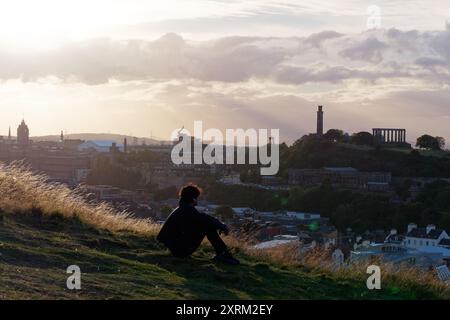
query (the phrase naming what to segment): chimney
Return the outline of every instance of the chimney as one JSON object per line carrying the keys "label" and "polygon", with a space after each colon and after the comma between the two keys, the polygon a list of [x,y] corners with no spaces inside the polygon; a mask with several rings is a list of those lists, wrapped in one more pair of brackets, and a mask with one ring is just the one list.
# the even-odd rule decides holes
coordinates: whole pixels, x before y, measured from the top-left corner
{"label": "chimney", "polygon": [[431,224],[429,224],[426,228],[426,232],[428,235],[431,231],[436,229],[435,225]]}
{"label": "chimney", "polygon": [[410,223],[409,225],[408,223],[407,232],[408,233],[409,233],[413,230],[417,228],[417,225],[414,223]]}

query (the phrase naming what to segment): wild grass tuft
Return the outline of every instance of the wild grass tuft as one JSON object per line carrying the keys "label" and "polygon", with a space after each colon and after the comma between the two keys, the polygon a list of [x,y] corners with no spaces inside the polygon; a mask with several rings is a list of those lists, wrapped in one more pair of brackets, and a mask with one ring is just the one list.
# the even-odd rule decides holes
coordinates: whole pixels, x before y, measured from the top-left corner
{"label": "wild grass tuft", "polygon": [[34,173],[20,162],[14,162],[8,165],[0,164],[0,210],[7,213],[20,213],[38,211],[45,215],[53,215],[56,213],[68,218],[77,218],[84,223],[96,227],[112,231],[127,231],[144,235],[154,235],[159,231],[159,226],[148,219],[135,219],[130,212],[118,211],[108,204],[103,202],[99,204],[87,201],[82,194],[80,189],[73,190],[61,184],[48,182],[48,178],[44,175]]}

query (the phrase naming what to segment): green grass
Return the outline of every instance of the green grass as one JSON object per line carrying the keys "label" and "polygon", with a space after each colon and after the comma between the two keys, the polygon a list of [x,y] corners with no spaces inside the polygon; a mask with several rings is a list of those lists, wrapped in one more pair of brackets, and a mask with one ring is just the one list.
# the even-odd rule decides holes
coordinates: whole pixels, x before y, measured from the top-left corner
{"label": "green grass", "polygon": [[[209,246],[204,246],[190,259],[177,259],[173,257],[151,237],[140,236],[130,233],[114,233],[93,228],[83,224],[77,219],[69,219],[56,215],[45,217],[37,214],[8,214],[0,215],[0,299],[395,299],[450,298],[423,287],[400,287],[393,283],[384,285],[381,291],[370,291],[366,288],[365,279],[340,278],[330,273],[310,269],[300,266],[290,266],[265,262],[241,252],[236,253],[243,263],[241,267],[232,267],[214,263],[210,259],[213,253]],[[66,268],[70,265],[79,265],[82,271],[82,291],[71,291],[66,288]]]}

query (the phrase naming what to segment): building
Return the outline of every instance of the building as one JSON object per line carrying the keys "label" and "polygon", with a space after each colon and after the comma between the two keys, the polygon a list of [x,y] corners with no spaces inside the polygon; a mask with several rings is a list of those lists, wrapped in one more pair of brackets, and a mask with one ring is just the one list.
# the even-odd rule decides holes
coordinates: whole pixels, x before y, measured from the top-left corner
{"label": "building", "polygon": [[91,194],[95,196],[95,199],[99,201],[118,202],[122,202],[126,201],[131,202],[134,200],[134,193],[130,191],[124,190],[120,188],[106,185],[90,185],[86,187],[86,191]]}
{"label": "building", "polygon": [[121,144],[118,145],[115,141],[109,140],[89,140],[82,143],[77,146],[78,151],[95,151],[101,153],[108,153],[112,151],[110,150],[119,151],[123,151],[125,147]]}
{"label": "building", "polygon": [[85,181],[92,167],[93,158],[89,154],[85,153],[77,153],[60,151],[42,150],[34,150],[29,156],[27,162],[31,164],[32,169],[37,172],[46,174],[52,180],[69,184],[77,184]]}
{"label": "building", "polygon": [[78,150],[79,145],[83,144],[86,141],[79,139],[66,139],[66,138],[62,141],[62,145],[64,149],[75,151]]}
{"label": "building", "polygon": [[298,243],[298,238],[290,236],[292,238],[286,238],[286,236],[281,235],[279,239],[270,240],[268,241],[262,242],[258,244],[253,247],[255,249],[263,250],[264,249],[272,249],[283,246],[291,244]]}
{"label": "building", "polygon": [[433,247],[443,246],[447,246],[450,240],[450,238],[446,231],[441,229],[437,229],[434,225],[429,225],[425,228],[418,228],[416,224],[412,223],[408,225],[408,227],[404,242],[406,247],[410,248]]}
{"label": "building", "polygon": [[254,209],[247,207],[234,207],[232,208],[236,215],[240,216],[242,217],[247,215],[251,215],[255,214],[256,211]]}
{"label": "building", "polygon": [[447,249],[450,249],[450,239],[442,239],[441,241],[440,239],[439,246]]}
{"label": "building", "polygon": [[394,228],[386,238],[384,242],[374,242],[368,241],[356,246],[351,253],[350,261],[353,262],[364,260],[369,260],[378,259],[395,264],[406,264],[416,266],[425,269],[438,266],[442,264],[450,262],[450,238],[445,230],[438,229],[433,225],[429,225],[424,228],[418,228],[416,224],[412,223],[408,225],[406,235],[400,235]]}
{"label": "building", "polygon": [[351,167],[336,168],[328,167],[320,169],[288,169],[288,181],[289,185],[294,186],[312,187],[321,185],[324,183],[330,183],[332,186],[353,189],[360,189],[370,191],[389,191],[392,178],[391,172],[360,172],[356,169]]}
{"label": "building", "polygon": [[69,152],[71,151],[44,149],[30,149],[25,152],[13,148],[3,147],[0,140],[0,161],[7,164],[17,160],[22,161],[26,165],[30,166],[31,170],[37,173],[46,175],[50,180],[63,183],[70,185],[74,185],[85,181],[92,167],[93,159],[91,155],[87,153]]}
{"label": "building", "polygon": [[17,132],[17,142],[20,147],[26,147],[28,146],[30,142],[29,135],[29,129],[24,120],[24,118],[19,126],[18,125]]}
{"label": "building", "polygon": [[224,175],[220,180],[221,183],[228,184],[241,184],[240,174],[238,173],[229,173],[231,174]]}
{"label": "building", "polygon": [[446,260],[442,253],[438,252],[428,252],[422,251],[412,248],[407,248],[401,244],[393,243],[371,243],[360,247],[358,249],[350,252],[350,262],[353,263],[365,261],[370,261],[379,260],[396,265],[401,265],[414,266],[427,271],[430,267],[435,267],[441,265]]}
{"label": "building", "polygon": [[11,136],[11,130],[9,130],[8,139],[0,139],[0,161],[7,164],[16,161],[21,161],[33,171],[37,173],[46,175],[50,181],[65,183],[69,185],[75,185],[81,182],[84,182],[92,167],[93,158],[91,153],[77,151],[73,149],[66,148],[63,142],[44,141],[36,142],[31,141],[29,136],[30,132],[29,128],[23,119],[17,129],[17,140],[13,140]]}
{"label": "building", "polygon": [[257,219],[276,222],[284,225],[288,223],[296,225],[304,224],[308,224],[313,222],[317,222],[321,221],[321,215],[313,213],[291,212],[255,212],[254,216]]}
{"label": "building", "polygon": [[303,221],[305,220],[309,221],[314,220],[320,220],[322,215],[313,213],[296,212],[292,212],[288,211],[287,213],[286,211],[286,216],[293,219],[294,220],[299,220]]}
{"label": "building", "polygon": [[281,177],[273,176],[261,176],[261,184],[265,186],[281,186],[285,184],[285,182]]}

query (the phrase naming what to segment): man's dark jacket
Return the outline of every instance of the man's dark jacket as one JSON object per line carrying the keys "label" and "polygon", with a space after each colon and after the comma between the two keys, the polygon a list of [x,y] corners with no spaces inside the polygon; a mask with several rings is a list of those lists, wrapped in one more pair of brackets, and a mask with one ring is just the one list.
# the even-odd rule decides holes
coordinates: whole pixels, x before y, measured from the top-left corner
{"label": "man's dark jacket", "polygon": [[157,238],[158,241],[162,243],[172,251],[176,255],[182,256],[191,254],[198,247],[205,236],[209,231],[225,230],[226,226],[216,219],[206,214],[200,212],[194,207],[181,202],[179,207],[172,212],[163,226]]}

